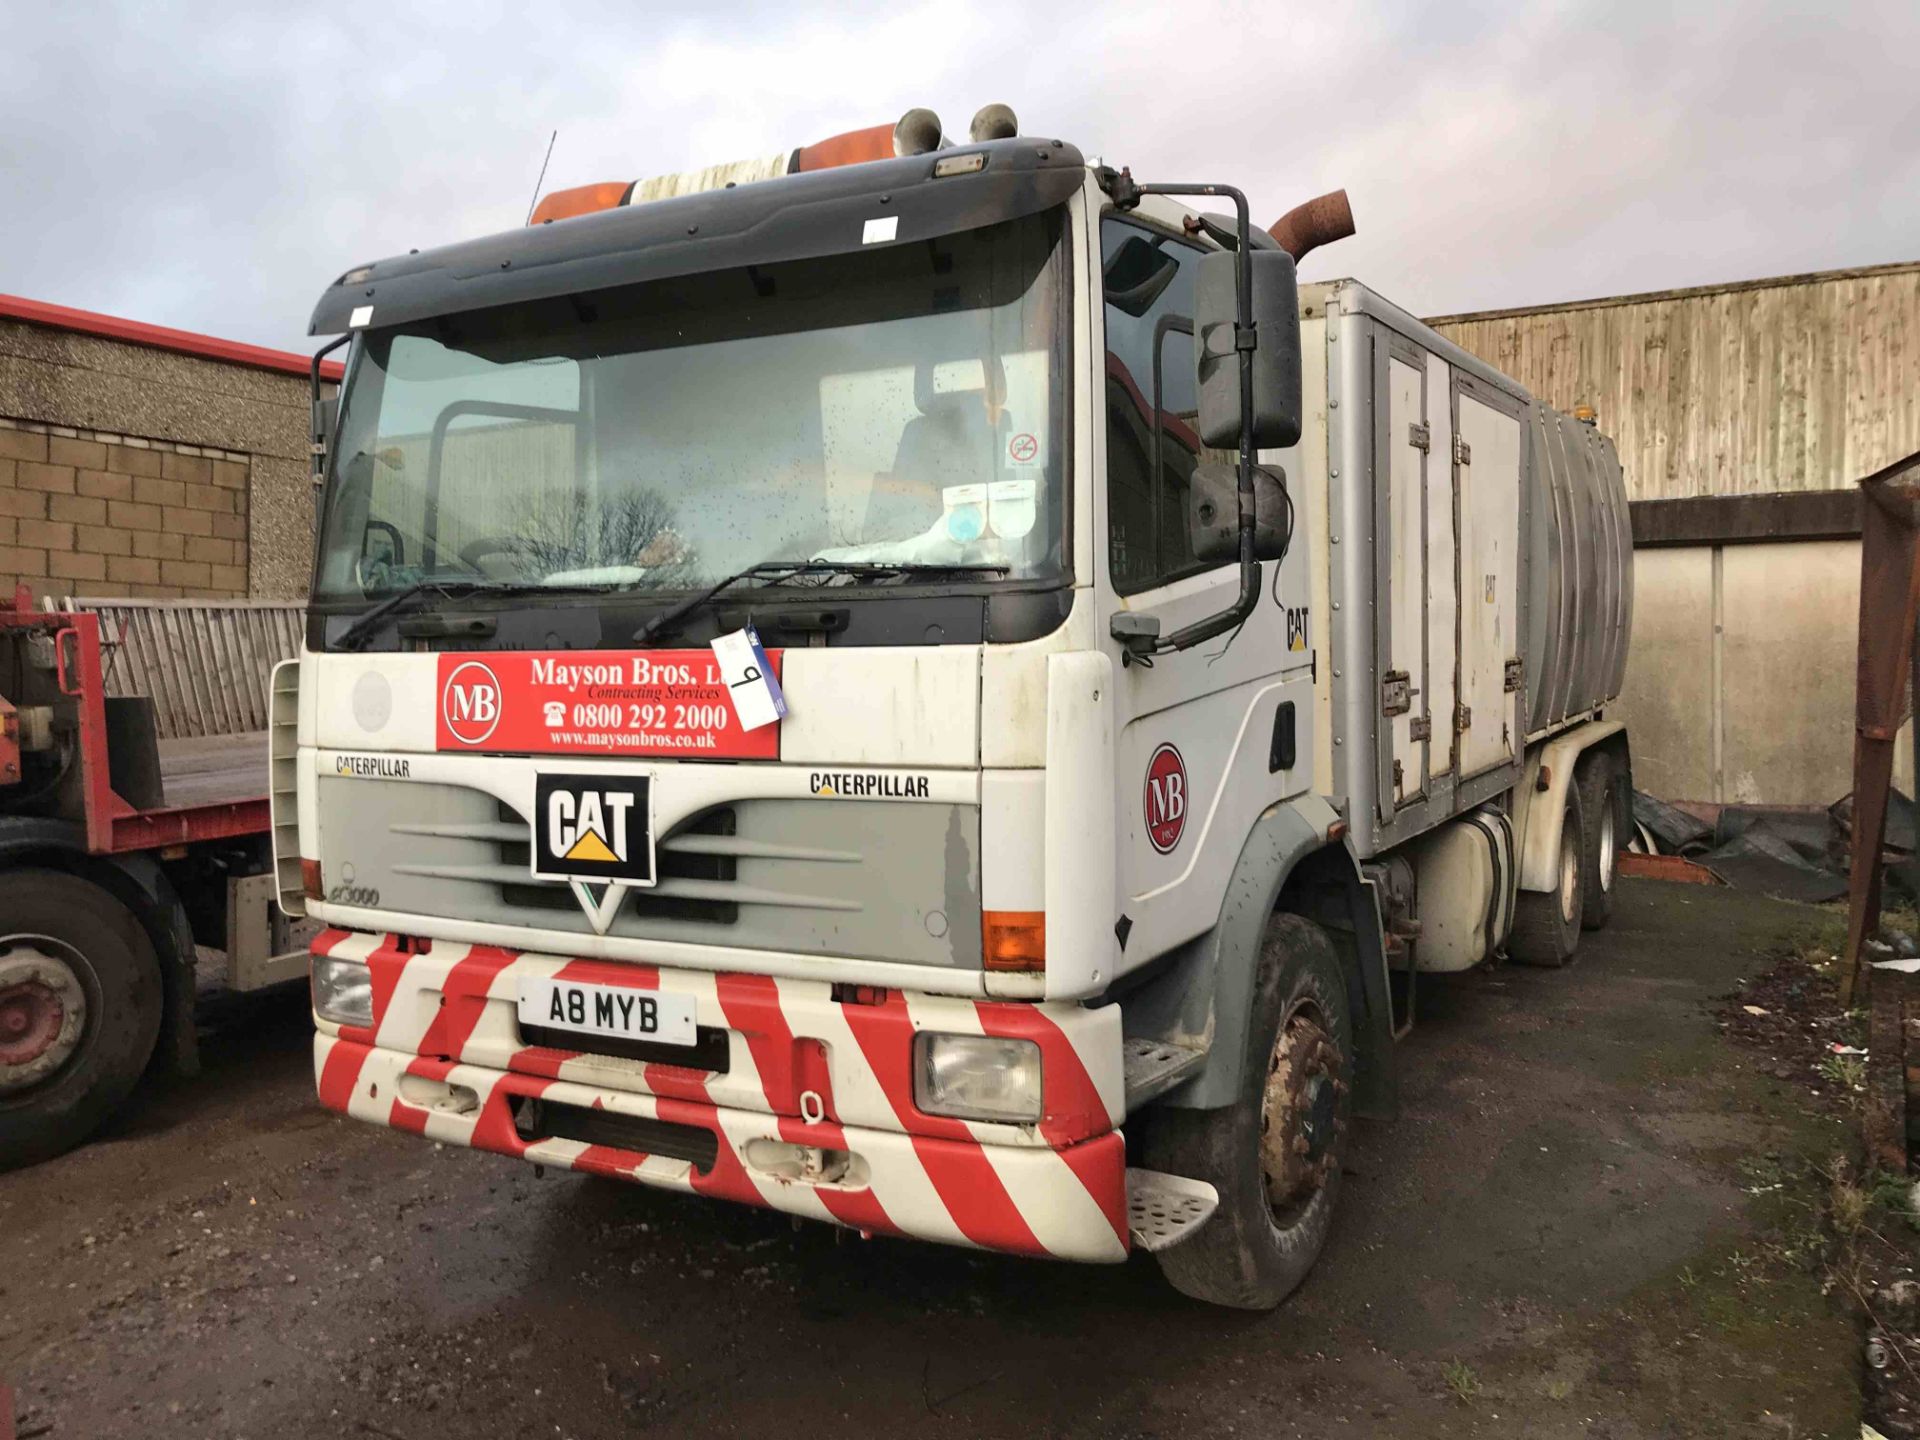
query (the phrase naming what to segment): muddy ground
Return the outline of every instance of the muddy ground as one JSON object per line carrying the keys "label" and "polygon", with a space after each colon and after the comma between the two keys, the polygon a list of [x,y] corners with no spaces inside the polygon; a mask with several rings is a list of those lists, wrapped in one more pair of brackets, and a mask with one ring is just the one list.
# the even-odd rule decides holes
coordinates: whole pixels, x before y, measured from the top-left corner
{"label": "muddy ground", "polygon": [[750,1210],[557,1174],[336,1119],[314,1107],[301,992],[226,1004],[205,1039],[207,1074],[151,1097],[97,1144],[0,1182],[0,1381],[18,1389],[22,1435],[95,1440],[123,1437],[487,1437],[756,1434],[782,1426],[875,1436],[1180,1435],[1857,1436],[1860,1340],[1838,1302],[1824,1297],[1809,1169],[1846,1145],[1842,1119],[1808,1094],[1817,1082],[1725,1038],[1714,1005],[1806,927],[1808,912],[1729,891],[1625,881],[1613,927],[1587,938],[1571,971],[1505,969],[1420,986],[1418,1027],[1401,1048],[1403,1116],[1361,1126],[1332,1243],[1304,1289],[1272,1316],[1211,1312],[1170,1292],[1146,1258],[1109,1270],[1026,1263],[883,1240],[864,1242]]}

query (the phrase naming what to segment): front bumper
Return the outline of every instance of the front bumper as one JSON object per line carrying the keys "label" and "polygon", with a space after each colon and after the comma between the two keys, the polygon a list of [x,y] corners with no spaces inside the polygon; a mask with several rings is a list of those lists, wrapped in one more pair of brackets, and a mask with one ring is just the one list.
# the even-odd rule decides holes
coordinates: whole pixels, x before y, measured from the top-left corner
{"label": "front bumper", "polygon": [[[414,954],[394,938],[329,931],[315,940],[314,953],[366,960],[373,974],[374,1023],[364,1029],[317,1022],[315,1078],[323,1106],[355,1118],[544,1164],[753,1204],[861,1230],[1075,1261],[1121,1261],[1129,1244],[1117,1008],[982,1002],[887,992],[840,1000],[828,984],[678,971],[442,943]],[[698,1025],[725,1031],[727,1062],[722,1072],[526,1044],[517,1026],[518,978],[561,975],[584,981],[693,995]],[[974,1123],[923,1114],[912,1104],[912,1035],[923,1029],[1027,1035],[1041,1046],[1046,1111],[1038,1126]],[[701,1156],[696,1160],[655,1152],[679,1148]]]}

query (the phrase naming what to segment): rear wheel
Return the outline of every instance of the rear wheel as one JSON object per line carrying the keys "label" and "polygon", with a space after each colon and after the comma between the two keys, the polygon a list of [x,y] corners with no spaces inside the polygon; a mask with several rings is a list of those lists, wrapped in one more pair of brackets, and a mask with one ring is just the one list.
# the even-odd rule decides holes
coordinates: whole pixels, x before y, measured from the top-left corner
{"label": "rear wheel", "polygon": [[1611,915],[1621,847],[1629,831],[1630,811],[1626,777],[1612,755],[1602,752],[1589,752],[1576,774],[1588,835],[1583,851],[1583,897],[1582,926],[1588,930],[1602,928]]}
{"label": "rear wheel", "polygon": [[1241,1093],[1233,1105],[1214,1111],[1161,1110],[1148,1133],[1147,1151],[1151,1168],[1211,1182],[1219,1193],[1219,1208],[1194,1236],[1157,1256],[1170,1283],[1189,1296],[1222,1306],[1260,1310],[1274,1308],[1303,1281],[1326,1241],[1337,1196],[1349,1109],[1353,1035],[1345,978],[1332,944],[1317,925],[1289,913],[1271,919],[1262,945]]}
{"label": "rear wheel", "polygon": [[1563,806],[1554,888],[1547,892],[1521,891],[1516,898],[1515,915],[1507,949],[1513,958],[1527,964],[1557,967],[1571,962],[1578,945],[1585,908],[1584,885],[1587,844],[1580,784],[1569,784]]}
{"label": "rear wheel", "polygon": [[0,874],[0,1171],[48,1158],[78,1144],[127,1097],[152,1053],[162,1017],[161,976],[151,942],[131,912],[99,887],[63,871],[23,870]]}

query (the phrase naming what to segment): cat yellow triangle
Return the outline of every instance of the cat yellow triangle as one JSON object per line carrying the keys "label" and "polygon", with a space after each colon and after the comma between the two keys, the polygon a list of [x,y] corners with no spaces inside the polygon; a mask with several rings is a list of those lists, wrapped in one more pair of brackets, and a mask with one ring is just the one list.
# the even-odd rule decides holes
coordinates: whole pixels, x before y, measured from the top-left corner
{"label": "cat yellow triangle", "polygon": [[569,860],[578,860],[602,863],[619,863],[619,859],[597,832],[589,829],[583,832],[562,858]]}

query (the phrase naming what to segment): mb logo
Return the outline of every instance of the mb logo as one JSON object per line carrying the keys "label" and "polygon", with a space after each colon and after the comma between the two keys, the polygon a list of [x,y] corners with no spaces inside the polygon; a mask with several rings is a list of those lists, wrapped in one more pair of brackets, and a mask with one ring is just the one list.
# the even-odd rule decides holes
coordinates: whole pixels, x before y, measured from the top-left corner
{"label": "mb logo", "polygon": [[1187,777],[1180,751],[1170,743],[1162,743],[1153,751],[1148,764],[1143,799],[1144,817],[1149,841],[1157,852],[1166,854],[1177,848],[1183,832],[1189,803]]}
{"label": "mb logo", "polygon": [[497,677],[487,665],[477,661],[470,661],[457,666],[448,677],[442,691],[442,718],[448,732],[459,742],[469,745],[481,745],[491,736],[501,717],[501,690]]}
{"label": "mb logo", "polygon": [[[655,879],[647,777],[545,772],[536,775],[531,873],[537,878],[568,880],[597,933],[607,932],[626,890],[634,885],[652,885]],[[596,882],[602,887],[596,896],[591,888]]]}

